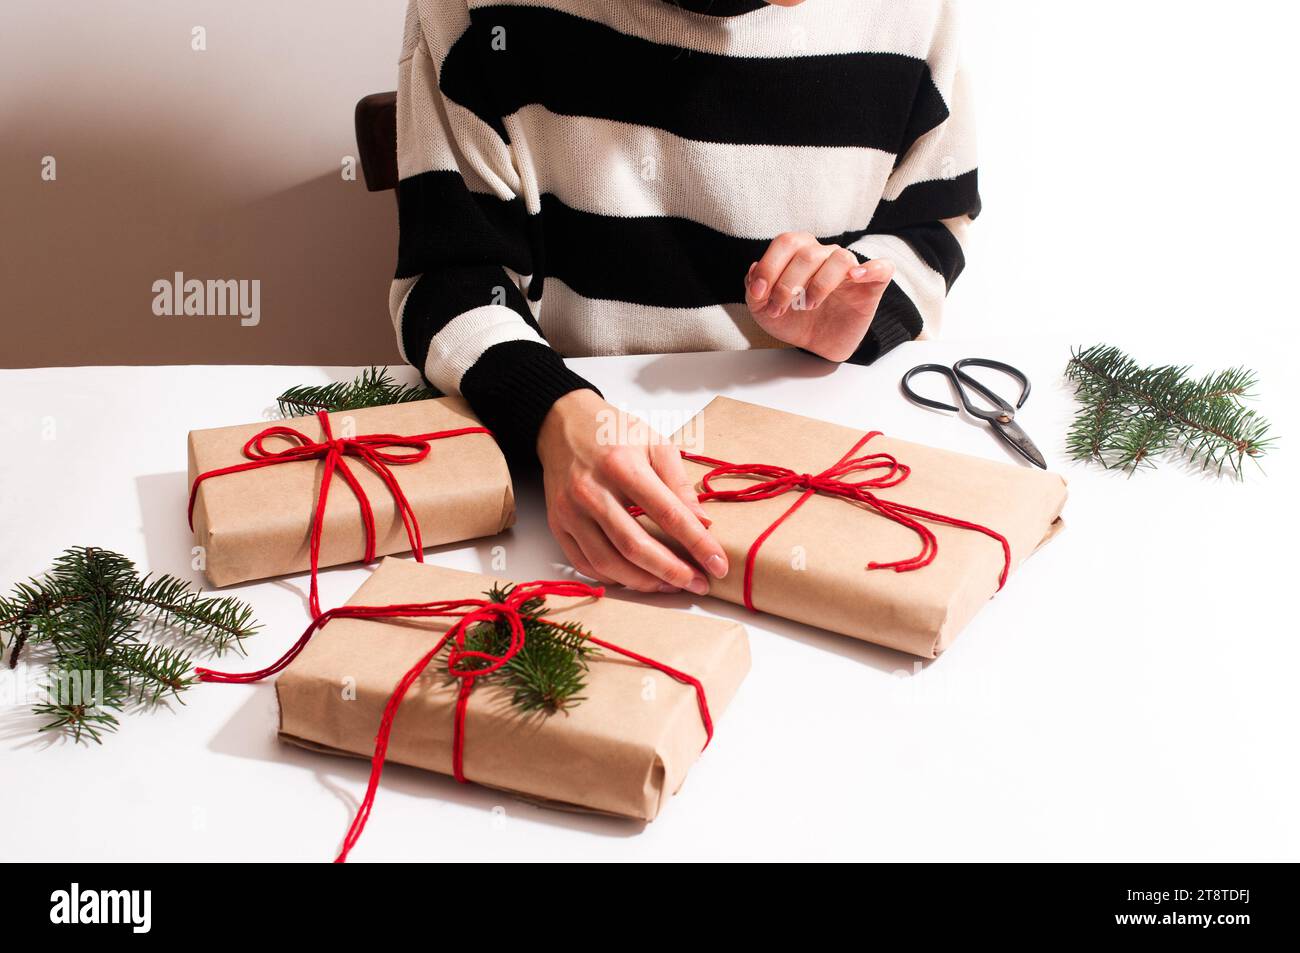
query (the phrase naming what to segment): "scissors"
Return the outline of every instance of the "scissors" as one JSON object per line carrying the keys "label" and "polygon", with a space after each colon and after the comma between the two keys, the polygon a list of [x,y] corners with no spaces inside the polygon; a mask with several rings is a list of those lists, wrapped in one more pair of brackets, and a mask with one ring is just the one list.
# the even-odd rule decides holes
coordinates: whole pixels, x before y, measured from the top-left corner
{"label": "scissors", "polygon": [[[948,379],[968,414],[988,424],[995,434],[1031,463],[1045,470],[1047,465],[1042,453],[1015,420],[1016,411],[1023,407],[1030,394],[1030,382],[1024,373],[1012,366],[995,360],[978,358],[968,358],[957,361],[952,367],[938,364],[922,364],[911,369],[902,378],[901,387],[906,397],[913,402],[927,407],[961,413],[958,407],[920,396],[912,390],[910,382],[917,375],[937,372]],[[988,387],[964,371],[973,366],[990,368],[1003,372],[1018,381],[1021,387],[1020,395],[1014,407]],[[994,406],[987,410],[972,405],[967,388],[974,391]]]}

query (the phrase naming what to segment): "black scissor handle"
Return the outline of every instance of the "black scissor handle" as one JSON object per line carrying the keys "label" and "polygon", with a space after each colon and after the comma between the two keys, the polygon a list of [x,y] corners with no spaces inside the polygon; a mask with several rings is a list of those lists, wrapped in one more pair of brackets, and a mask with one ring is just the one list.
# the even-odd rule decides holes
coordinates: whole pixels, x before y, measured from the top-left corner
{"label": "black scissor handle", "polygon": [[1021,392],[1014,405],[1014,409],[1022,408],[1030,395],[1031,385],[1026,375],[1016,367],[993,359],[968,358],[957,361],[952,367],[957,377],[997,405],[1004,405],[1004,401],[973,377],[964,372],[964,368],[973,366],[990,368],[1005,373],[1020,384]]}
{"label": "black scissor handle", "polygon": [[[972,416],[985,421],[999,420],[1006,422],[1014,416],[1014,410],[1023,406],[1029,395],[1030,385],[1026,375],[1010,365],[990,359],[968,358],[957,361],[952,367],[938,364],[922,364],[911,369],[902,377],[901,386],[906,396],[913,402],[936,409],[959,412],[958,407],[918,395],[911,387],[911,379],[921,373],[938,373],[946,378],[967,412]],[[964,371],[969,366],[988,367],[1008,374],[1020,383],[1022,391],[1014,407],[985,385]],[[967,392],[968,387],[989,401],[997,409],[987,410],[973,405]]]}
{"label": "black scissor handle", "polygon": [[912,388],[910,383],[913,377],[925,373],[937,373],[948,379],[954,392],[962,399],[963,404],[967,404],[961,384],[953,369],[949,366],[937,364],[923,364],[915,367],[906,372],[901,381],[901,386],[906,396],[913,402],[936,409],[959,412],[959,408],[948,404],[919,395]]}

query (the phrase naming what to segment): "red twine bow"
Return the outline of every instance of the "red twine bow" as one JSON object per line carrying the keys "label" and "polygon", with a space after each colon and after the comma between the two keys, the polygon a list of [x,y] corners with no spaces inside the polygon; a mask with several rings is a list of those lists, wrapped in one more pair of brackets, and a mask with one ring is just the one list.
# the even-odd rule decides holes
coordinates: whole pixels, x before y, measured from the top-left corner
{"label": "red twine bow", "polygon": [[[372,507],[358,479],[346,461],[347,456],[357,457],[381,479],[392,495],[416,560],[423,562],[423,547],[418,520],[390,467],[418,463],[430,455],[431,441],[470,434],[493,435],[485,427],[468,427],[409,436],[389,434],[370,434],[347,438],[335,439],[327,411],[317,411],[324,438],[318,443],[296,429],[286,426],[272,426],[256,434],[246,442],[242,451],[250,461],[198,474],[192,485],[188,505],[189,524],[192,531],[194,508],[200,483],[210,478],[289,462],[322,459],[324,464],[310,535],[311,576],[309,605],[313,617],[321,616],[317,580],[325,510],[334,472],[340,473],[358,501],[365,533],[365,562],[375,559],[376,531]],[[268,449],[264,441],[276,437],[291,441],[291,446],[281,450]]]}
{"label": "red twine bow", "polygon": [[[476,598],[378,606],[345,606],[329,610],[315,617],[298,641],[274,664],[250,673],[223,673],[204,668],[196,668],[196,675],[204,682],[239,683],[255,682],[281,671],[300,654],[314,634],[335,618],[385,619],[449,617],[457,620],[429,651],[408,670],[389,697],[378,729],[367,792],[347,833],[335,862],[344,862],[361,835],[371,811],[382,773],[396,713],[411,686],[448,643],[447,672],[460,681],[454,717],[452,758],[454,778],[464,784],[463,759],[467,705],[477,679],[502,669],[525,646],[526,634],[520,609],[529,599],[552,596],[601,598],[605,589],[573,581],[538,581],[516,584],[502,603]],[[681,683],[694,687],[708,746],[714,731],[703,685],[698,679],[640,654],[587,634],[586,639],[597,646],[655,669]],[[501,656],[465,649],[466,634],[475,624],[500,620],[507,622],[511,632],[511,642]]]}
{"label": "red twine bow", "polygon": [[[702,492],[698,494],[699,501],[751,502],[769,499],[794,491],[801,491],[799,498],[774,522],[755,539],[746,556],[743,584],[744,605],[751,610],[755,609],[752,599],[753,578],[758,551],[771,535],[812,496],[819,493],[862,503],[894,522],[913,530],[922,542],[917,555],[890,562],[869,562],[867,570],[892,569],[897,572],[912,571],[930,565],[938,553],[937,539],[932,531],[919,520],[927,520],[982,533],[998,541],[1003,548],[1004,564],[999,577],[999,590],[1005,583],[1010,569],[1011,555],[1009,543],[1004,536],[982,525],[880,498],[870,491],[898,486],[910,476],[911,468],[888,453],[854,455],[881,432],[873,431],[863,436],[832,466],[817,474],[799,473],[786,467],[764,464],[735,464],[683,451],[682,458],[713,467],[701,480]],[[738,489],[714,489],[712,481],[721,477],[758,477],[755,482]],[[853,481],[846,477],[877,470],[884,471],[875,477]],[[632,508],[633,515],[641,515],[640,508]]]}

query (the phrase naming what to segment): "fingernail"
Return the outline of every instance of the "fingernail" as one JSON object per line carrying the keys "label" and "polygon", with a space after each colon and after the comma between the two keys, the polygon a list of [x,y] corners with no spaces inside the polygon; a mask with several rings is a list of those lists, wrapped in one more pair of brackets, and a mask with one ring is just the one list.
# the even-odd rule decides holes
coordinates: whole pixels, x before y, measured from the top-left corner
{"label": "fingernail", "polygon": [[852,278],[857,279],[867,275],[867,268],[861,265],[851,269],[849,273]]}
{"label": "fingernail", "polygon": [[765,279],[759,277],[751,286],[751,294],[757,301],[761,301],[765,299],[768,285]]}
{"label": "fingernail", "polygon": [[658,587],[658,591],[661,593],[676,593],[680,591],[679,588],[667,583],[661,583]]}
{"label": "fingernail", "polygon": [[693,577],[686,587],[691,592],[698,595],[707,595],[709,590],[709,585],[706,579],[702,576],[698,576]]}
{"label": "fingernail", "polygon": [[705,562],[705,568],[716,578],[721,578],[725,577],[728,571],[727,562],[723,556],[716,554],[709,557]]}

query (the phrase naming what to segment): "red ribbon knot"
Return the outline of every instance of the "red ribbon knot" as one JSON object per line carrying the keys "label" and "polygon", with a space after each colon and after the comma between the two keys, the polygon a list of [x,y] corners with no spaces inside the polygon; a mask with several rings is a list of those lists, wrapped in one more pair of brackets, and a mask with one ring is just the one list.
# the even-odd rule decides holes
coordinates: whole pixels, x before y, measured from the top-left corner
{"label": "red ribbon knot", "polygon": [[[283,425],[270,426],[251,437],[241,449],[248,462],[203,472],[196,477],[191,488],[188,506],[189,526],[193,530],[193,514],[199,487],[203,481],[215,477],[285,463],[322,459],[324,465],[310,532],[311,579],[309,604],[313,618],[321,615],[318,593],[319,558],[326,505],[334,473],[339,472],[357,500],[364,530],[365,546],[363,561],[368,562],[375,560],[377,539],[373,508],[359,480],[347,461],[348,456],[357,458],[381,480],[392,496],[415,559],[423,562],[423,546],[419,524],[413,509],[390,467],[419,463],[430,455],[432,441],[470,434],[493,435],[485,427],[467,427],[414,435],[374,434],[335,438],[327,411],[318,411],[316,415],[322,430],[322,440],[315,441],[297,429]],[[285,439],[290,445],[277,449],[268,448],[266,441],[273,438]]]}
{"label": "red ribbon knot", "polygon": [[[888,519],[913,531],[922,543],[918,552],[911,557],[885,562],[868,562],[866,570],[892,569],[897,572],[914,571],[932,563],[938,552],[937,538],[923,520],[979,532],[1001,543],[1004,558],[998,588],[1005,584],[1011,565],[1010,545],[1003,535],[982,525],[881,498],[871,491],[896,487],[908,479],[913,470],[889,453],[855,455],[881,432],[875,431],[865,434],[837,462],[818,474],[800,473],[785,467],[768,464],[738,464],[682,451],[682,458],[712,467],[700,480],[699,502],[751,502],[770,499],[798,490],[800,497],[755,539],[746,556],[743,583],[743,604],[753,611],[752,589],[757,553],[770,536],[811,497],[817,494],[839,497],[868,507]],[[755,481],[735,489],[717,489],[714,480],[737,477]],[[876,475],[854,480],[849,477],[872,473]],[[629,512],[641,516],[641,509],[634,507]]]}
{"label": "red ribbon knot", "polygon": [[[314,618],[297,642],[275,662],[265,668],[247,673],[226,673],[200,667],[194,672],[202,682],[247,683],[259,681],[284,669],[301,653],[315,633],[335,618],[385,619],[450,617],[457,620],[403,676],[388,699],[377,734],[367,791],[335,862],[344,861],[364,830],[380,781],[396,713],[410,688],[448,644],[447,674],[460,680],[453,723],[452,769],[456,780],[465,784],[463,761],[467,705],[477,679],[503,668],[527,643],[521,608],[529,599],[553,597],[602,598],[605,589],[570,580],[524,582],[516,584],[503,602],[474,598],[379,606],[345,606],[331,609]],[[695,690],[707,744],[713,739],[713,725],[703,685],[697,678],[650,658],[587,633],[585,637],[591,643],[656,670]],[[465,649],[467,633],[476,623],[504,621],[510,626],[511,642],[500,655]],[[465,659],[475,659],[486,664],[466,669]]]}

